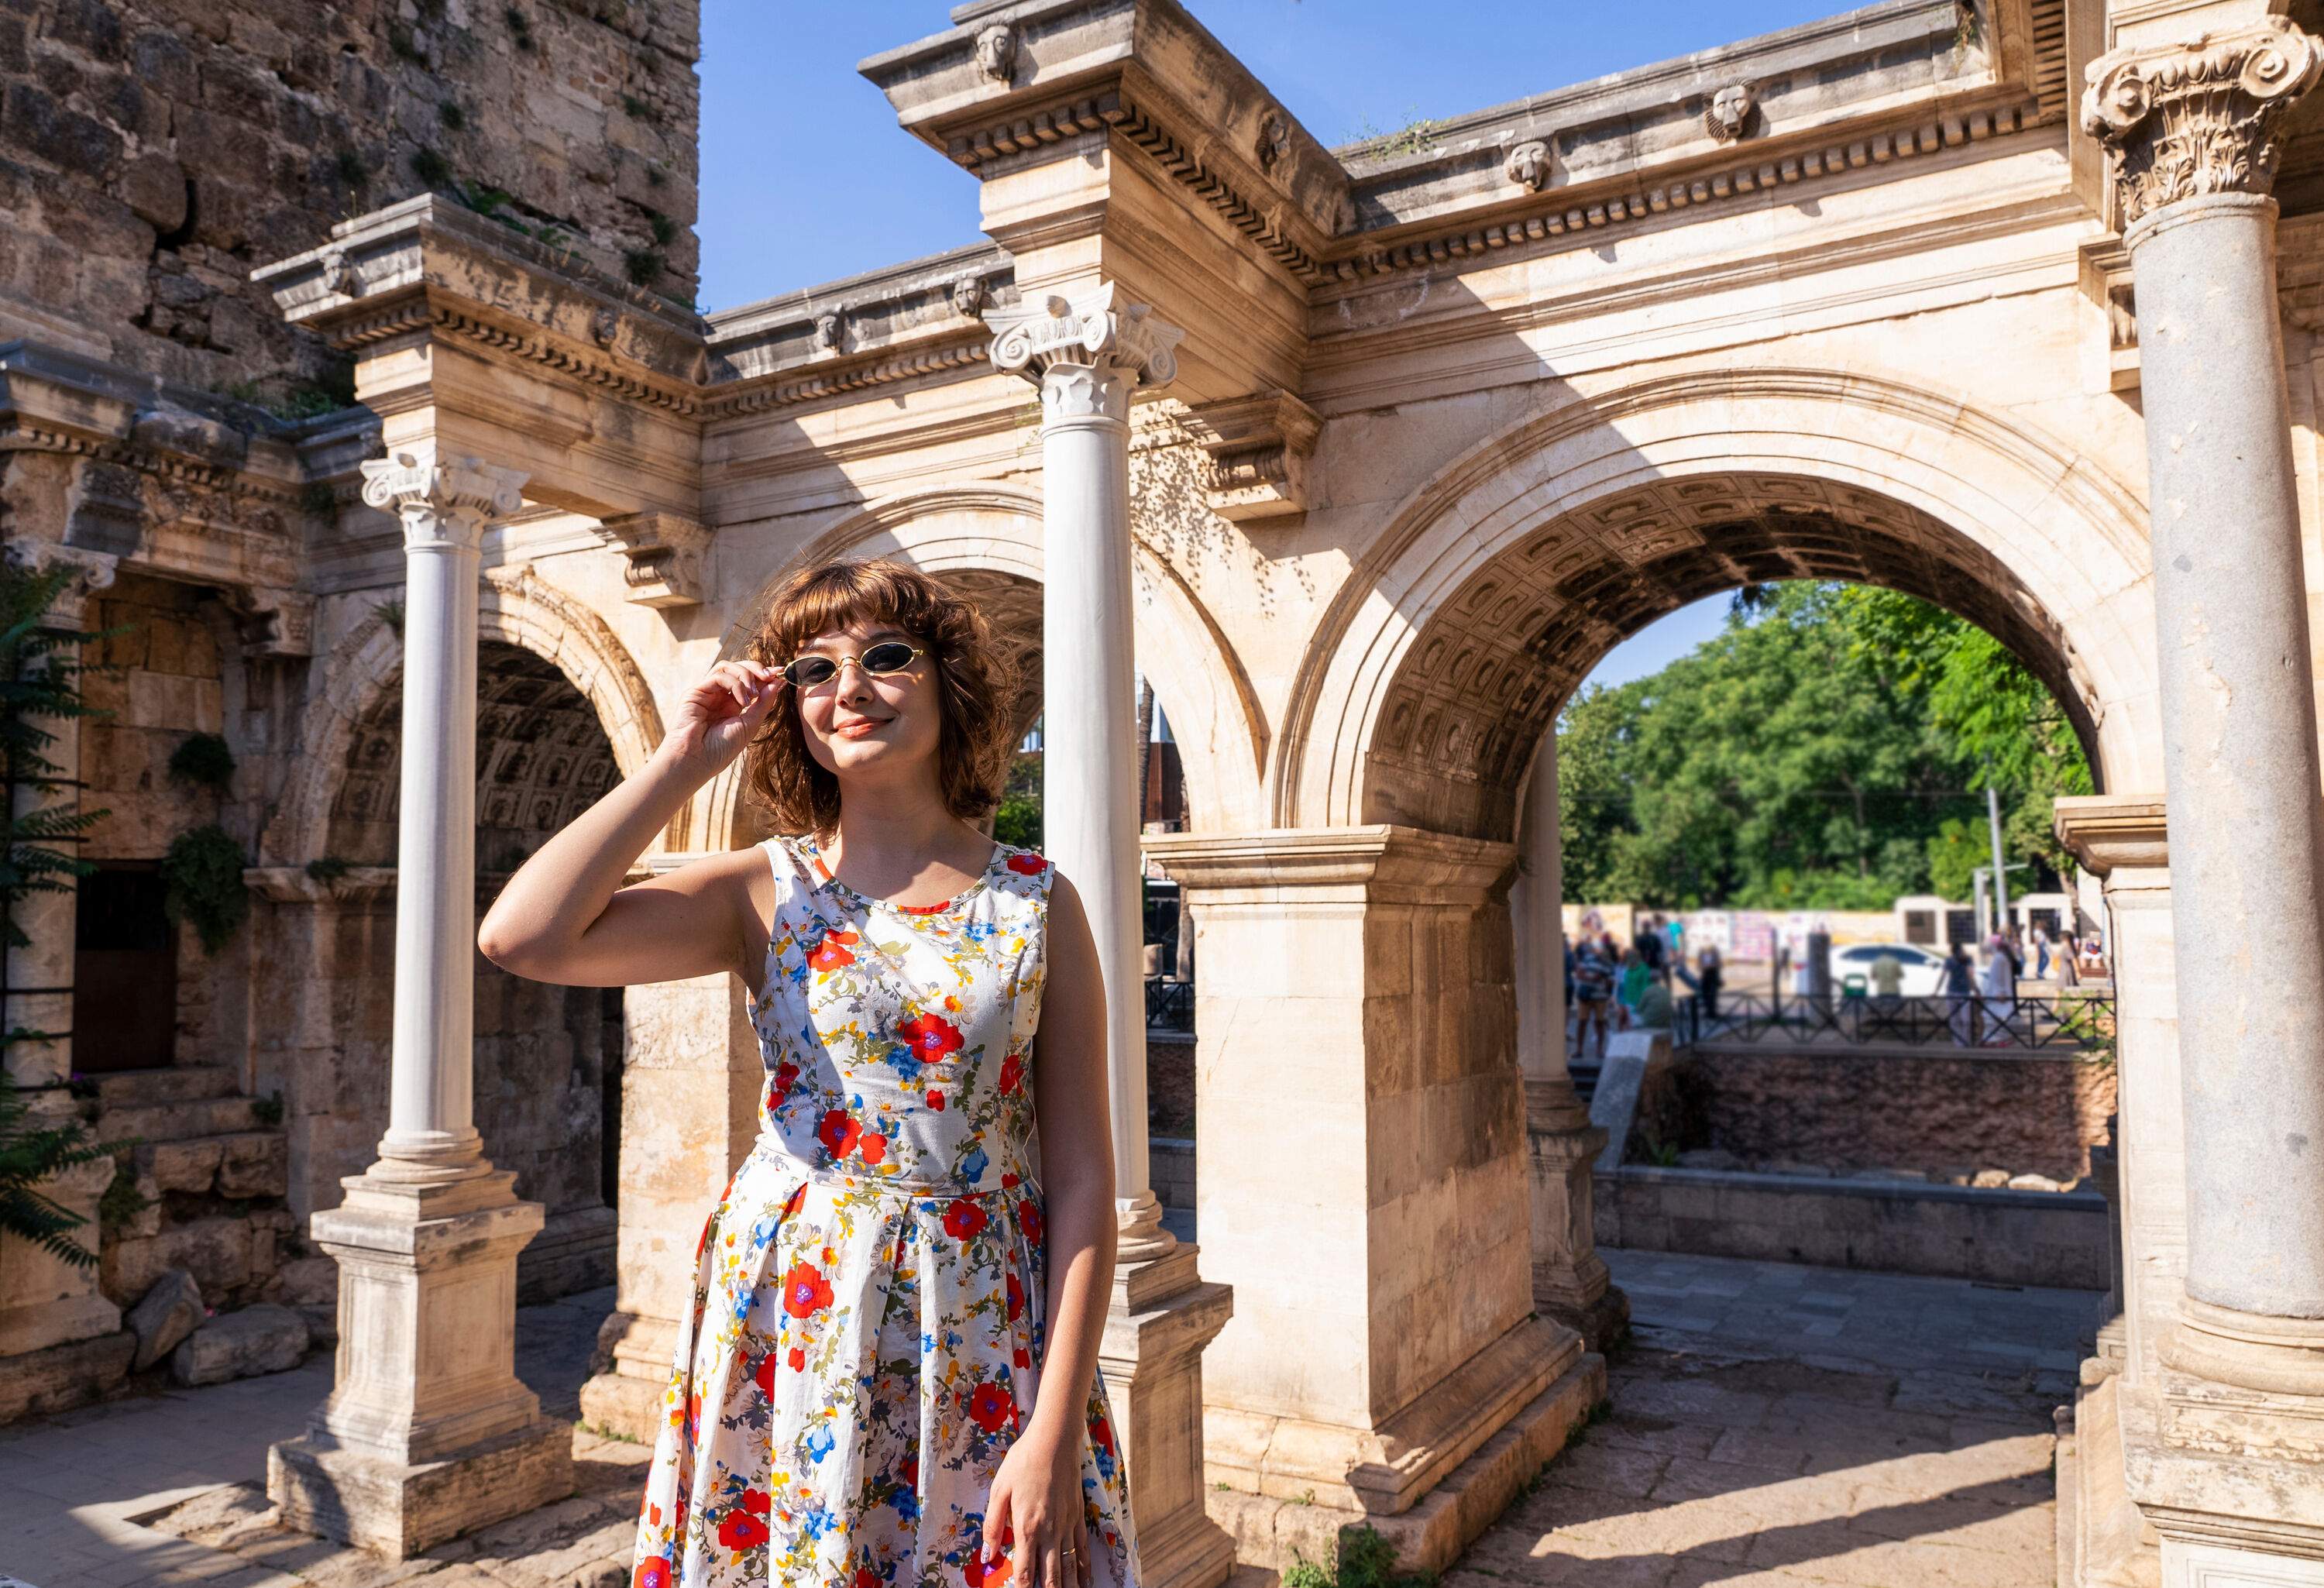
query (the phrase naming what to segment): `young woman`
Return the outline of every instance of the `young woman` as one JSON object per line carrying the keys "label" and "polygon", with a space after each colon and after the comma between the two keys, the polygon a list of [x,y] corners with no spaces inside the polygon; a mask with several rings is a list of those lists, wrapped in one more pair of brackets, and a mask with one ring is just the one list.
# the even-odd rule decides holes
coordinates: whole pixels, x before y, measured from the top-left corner
{"label": "young woman", "polygon": [[[973,823],[995,805],[1009,751],[1010,685],[977,610],[908,566],[867,560],[804,570],[778,593],[744,658],[720,662],[686,696],[650,762],[549,841],[510,881],[479,932],[484,954],[516,974],[573,985],[622,985],[734,971],[744,977],[765,1070],[760,1138],[708,1218],[640,1519],[635,1587],[1135,1588],[1139,1573],[1123,1462],[1096,1362],[1115,1251],[1102,982],[1093,939],[1074,889],[1036,853],[988,840]],[[628,869],[685,801],[741,754],[745,784],[781,836],[622,888]]]}

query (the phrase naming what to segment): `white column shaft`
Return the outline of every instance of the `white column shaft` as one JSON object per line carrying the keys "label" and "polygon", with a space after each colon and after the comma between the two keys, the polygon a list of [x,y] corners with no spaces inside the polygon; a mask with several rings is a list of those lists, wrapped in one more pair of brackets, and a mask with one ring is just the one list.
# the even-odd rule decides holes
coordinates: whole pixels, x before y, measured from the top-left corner
{"label": "white column shaft", "polygon": [[1544,736],[1528,780],[1525,808],[1520,819],[1520,871],[1510,892],[1516,970],[1520,1065],[1529,1088],[1570,1089],[1564,1005],[1561,818],[1556,736],[1554,724]]}
{"label": "white column shaft", "polygon": [[473,993],[475,756],[479,553],[474,546],[439,540],[410,547],[407,561],[391,1117],[383,1155],[435,1159],[473,1145]]}
{"label": "white column shaft", "polygon": [[[1106,992],[1108,1073],[1118,1198],[1129,1203],[1148,1190],[1141,918],[1127,420],[1110,412],[1056,414],[1044,428],[1045,555],[1044,843],[1053,862],[1079,891],[1097,944]],[[1101,367],[1052,365],[1046,378],[1120,383],[1122,410],[1134,374]]]}

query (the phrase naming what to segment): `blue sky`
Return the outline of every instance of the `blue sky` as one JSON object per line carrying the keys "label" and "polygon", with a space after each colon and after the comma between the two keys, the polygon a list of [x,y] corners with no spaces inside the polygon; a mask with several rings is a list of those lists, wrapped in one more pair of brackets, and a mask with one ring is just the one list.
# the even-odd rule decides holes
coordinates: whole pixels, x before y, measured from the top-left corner
{"label": "blue sky", "polygon": [[[979,240],[976,190],[973,178],[899,128],[883,96],[854,70],[858,60],[947,27],[946,0],[704,0],[700,303],[707,309],[729,308]],[[1384,0],[1186,0],[1190,9],[1326,144],[1390,132],[1419,117],[1444,117],[1814,19],[1846,8],[1830,0],[1469,0],[1454,5]],[[1723,595],[1674,614],[1612,651],[1591,678],[1614,684],[1654,671],[1717,632],[1728,605]]]}

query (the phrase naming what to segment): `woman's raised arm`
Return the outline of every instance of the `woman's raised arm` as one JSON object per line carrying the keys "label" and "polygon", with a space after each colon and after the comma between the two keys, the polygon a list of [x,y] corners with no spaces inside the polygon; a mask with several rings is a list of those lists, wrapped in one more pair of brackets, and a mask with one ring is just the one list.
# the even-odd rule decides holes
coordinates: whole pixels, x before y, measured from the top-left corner
{"label": "woman's raised arm", "polygon": [[621,882],[645,847],[696,791],[737,757],[782,697],[782,681],[775,670],[752,660],[722,660],[683,698],[671,728],[646,764],[553,836],[516,872],[481,922],[477,946],[496,965],[530,979],[576,986],[610,986],[682,979],[750,966],[752,941],[761,930],[750,906],[752,887],[767,867],[752,849],[715,855],[627,888]]}

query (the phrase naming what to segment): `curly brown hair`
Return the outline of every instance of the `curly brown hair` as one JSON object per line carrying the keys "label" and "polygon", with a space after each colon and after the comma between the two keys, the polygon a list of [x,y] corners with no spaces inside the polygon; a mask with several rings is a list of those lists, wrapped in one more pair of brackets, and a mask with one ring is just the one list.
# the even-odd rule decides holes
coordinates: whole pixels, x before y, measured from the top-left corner
{"label": "curly brown hair", "polygon": [[[794,658],[816,637],[859,624],[893,624],[925,646],[935,667],[941,716],[937,775],[946,808],[962,819],[977,820],[999,804],[1012,744],[1010,712],[1016,681],[982,611],[936,578],[898,560],[872,559],[832,561],[798,571],[778,589],[743,655],[774,668]],[[830,836],[836,829],[841,800],[837,779],[814,757],[794,698],[770,715],[743,754],[743,787],[778,831]]]}

